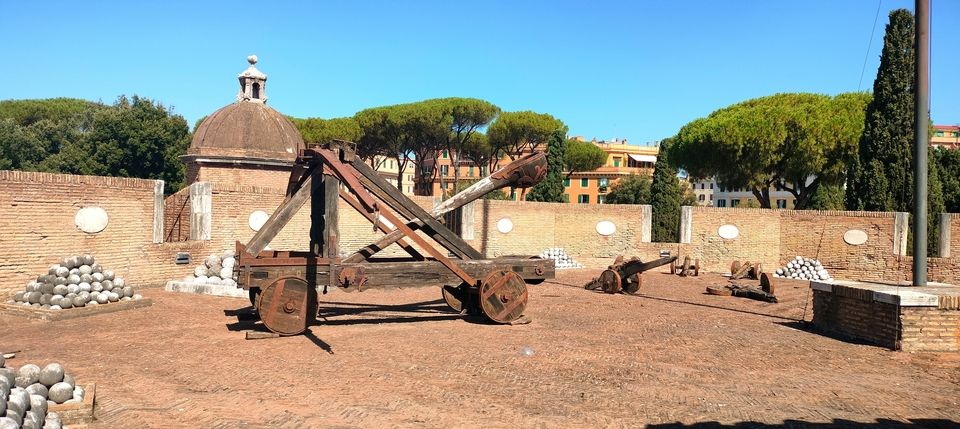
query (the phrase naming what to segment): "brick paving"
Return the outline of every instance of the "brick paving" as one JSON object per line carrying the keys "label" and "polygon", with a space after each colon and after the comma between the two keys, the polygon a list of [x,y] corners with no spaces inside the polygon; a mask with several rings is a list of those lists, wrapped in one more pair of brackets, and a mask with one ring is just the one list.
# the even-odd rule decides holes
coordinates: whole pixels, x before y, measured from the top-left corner
{"label": "brick paving", "polygon": [[[60,322],[43,322],[0,315],[0,350],[22,349],[9,364],[61,362],[84,383],[97,382],[97,419],[89,428],[200,427],[204,428],[535,427],[700,427],[781,425],[785,427],[825,427],[863,423],[868,427],[887,427],[903,421],[931,427],[960,427],[960,359],[957,355],[896,353],[879,347],[848,342],[806,331],[799,318],[811,319],[808,290],[801,286],[780,287],[780,304],[702,294],[705,286],[726,283],[717,274],[685,279],[657,272],[646,273],[641,297],[592,293],[578,286],[599,272],[595,270],[562,271],[557,280],[530,287],[529,325],[499,326],[463,319],[447,311],[436,288],[330,294],[323,297],[325,322],[303,336],[247,341],[232,311],[246,306],[245,300],[145,291],[155,301],[153,307]],[[533,349],[533,356],[523,355],[524,346]]]}

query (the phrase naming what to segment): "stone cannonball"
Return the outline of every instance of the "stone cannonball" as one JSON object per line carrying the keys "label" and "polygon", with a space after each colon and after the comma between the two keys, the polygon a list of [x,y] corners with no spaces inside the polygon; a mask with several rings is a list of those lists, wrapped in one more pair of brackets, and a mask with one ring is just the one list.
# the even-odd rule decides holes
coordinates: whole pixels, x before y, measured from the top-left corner
{"label": "stone cannonball", "polygon": [[43,429],[36,420],[37,419],[34,415],[34,413],[28,412],[24,417],[23,421],[21,425],[21,429]]}
{"label": "stone cannonball", "polygon": [[112,291],[108,293],[108,298],[110,302],[117,302],[119,299],[119,294],[115,292]]}
{"label": "stone cannonball", "polygon": [[131,298],[134,300],[139,300],[143,299],[143,296],[139,294],[133,294],[135,295]]}
{"label": "stone cannonball", "polygon": [[234,267],[236,263],[236,259],[233,257],[227,257],[222,260],[222,266],[225,268],[232,268]]}
{"label": "stone cannonball", "polygon": [[14,300],[17,302],[24,302],[24,295],[29,292],[22,291],[17,291],[14,296]]}
{"label": "stone cannonball", "polygon": [[5,368],[0,368],[0,377],[6,380],[8,387],[12,389],[15,386],[16,372],[13,368],[9,368],[3,367]]}
{"label": "stone cannonball", "polygon": [[109,300],[109,292],[104,292],[106,293],[101,293],[97,295],[95,299],[97,303],[102,304],[106,304]]}
{"label": "stone cannonball", "polygon": [[58,420],[54,421],[50,419],[50,413],[48,413],[47,419],[42,429],[63,429],[62,422]]}
{"label": "stone cannonball", "polygon": [[114,278],[114,272],[111,270],[104,270],[103,273],[105,280],[111,280],[111,282]]}
{"label": "stone cannonball", "polygon": [[207,257],[206,257],[204,261],[205,265],[209,268],[209,267],[213,267],[220,264],[221,260],[220,256],[216,255],[211,255]]}
{"label": "stone cannonball", "polygon": [[80,277],[80,282],[83,283],[90,283],[94,280],[93,279],[92,275],[88,274],[81,274]]}
{"label": "stone cannonball", "polygon": [[80,257],[81,262],[85,265],[92,265],[95,261],[94,257],[89,254],[85,254]]}
{"label": "stone cannonball", "polygon": [[53,290],[54,294],[57,295],[64,295],[69,292],[68,291],[67,285],[63,284],[65,285],[56,285]]}
{"label": "stone cannonball", "polygon": [[134,294],[133,288],[130,286],[125,286],[122,290],[124,298],[125,297],[132,297]]}
{"label": "stone cannonball", "polygon": [[96,282],[96,281],[91,283],[91,292],[99,292],[103,290],[103,287],[101,282]]}
{"label": "stone cannonball", "polygon": [[49,305],[51,297],[54,295],[50,294],[42,294],[39,301],[41,305]]}
{"label": "stone cannonball", "polygon": [[236,254],[235,250],[225,250],[222,255],[223,258],[232,258],[236,256]]}
{"label": "stone cannonball", "polygon": [[48,294],[53,294],[53,291],[56,285],[52,283],[46,283],[41,285],[40,286],[39,290],[41,293]]}
{"label": "stone cannonball", "polygon": [[39,378],[39,382],[48,387],[50,387],[55,384],[63,381],[65,371],[62,365],[58,363],[51,363],[42,368]]}
{"label": "stone cannonball", "polygon": [[67,383],[70,387],[71,391],[71,393],[76,386],[76,383],[74,378],[71,374],[65,373],[63,383]]}
{"label": "stone cannonball", "polygon": [[0,429],[21,429],[20,420],[18,415],[14,414],[11,416],[9,409],[5,416],[0,417]]}
{"label": "stone cannonball", "polygon": [[80,275],[76,274],[72,274],[67,277],[67,284],[79,284],[81,281]]}
{"label": "stone cannonball", "polygon": [[[48,408],[47,397],[44,395],[30,394],[30,411],[36,411],[41,417],[46,415]],[[46,392],[46,386],[43,387],[44,392]]]}
{"label": "stone cannonball", "polygon": [[[4,416],[0,418],[0,419],[5,418],[7,407],[7,403],[5,398],[1,396],[0,397],[0,416]],[[0,429],[2,429],[3,425],[0,425]]]}
{"label": "stone cannonball", "polygon": [[45,400],[48,394],[48,390],[47,386],[43,385],[44,384],[38,382],[30,385],[25,390],[32,396],[42,396]]}
{"label": "stone cannonball", "polygon": [[63,309],[69,309],[73,307],[72,301],[72,297],[65,297],[59,302],[59,306]]}
{"label": "stone cannonball", "polygon": [[57,277],[67,277],[69,274],[69,269],[65,267],[61,266],[58,266],[58,267],[54,273]]}
{"label": "stone cannonball", "polygon": [[55,286],[58,285],[65,285],[68,283],[66,277],[59,277],[55,278],[53,283]]}
{"label": "stone cannonball", "polygon": [[95,272],[91,274],[92,279],[96,282],[102,282],[104,279],[104,277],[102,273],[98,272]]}
{"label": "stone cannonball", "polygon": [[55,305],[51,305],[49,309],[54,311],[61,310],[62,310],[62,307],[60,305],[54,304]]}
{"label": "stone cannonball", "polygon": [[198,277],[201,276],[206,276],[207,270],[208,269],[204,266],[196,266],[194,270],[194,275]]}
{"label": "stone cannonball", "polygon": [[81,296],[79,295],[73,298],[73,306],[76,307],[81,307],[85,306],[88,301],[89,303],[89,298],[87,297]]}
{"label": "stone cannonball", "polygon": [[113,289],[113,281],[109,280],[104,280],[101,284],[104,291],[109,291]]}
{"label": "stone cannonball", "polygon": [[69,273],[71,275],[75,275],[79,276],[80,274],[79,269],[75,268],[72,268]]}
{"label": "stone cannonball", "polygon": [[225,267],[220,270],[218,274],[221,278],[225,279],[232,278],[233,276],[233,270],[234,269]]}
{"label": "stone cannonball", "polygon": [[93,289],[92,288],[90,284],[86,282],[82,282],[78,284],[78,288],[80,292],[89,292]]}
{"label": "stone cannonball", "polygon": [[[12,384],[5,376],[0,375],[0,399],[6,400],[9,394]],[[4,414],[0,411],[0,415]]]}
{"label": "stone cannonball", "polygon": [[77,293],[68,293],[63,297],[71,299],[77,296]]}
{"label": "stone cannonball", "polygon": [[69,294],[73,293],[74,294],[78,293],[80,290],[79,285],[75,284],[71,284],[67,285],[67,293]]}
{"label": "stone cannonball", "polygon": [[28,296],[27,297],[27,301],[31,304],[39,304],[42,293],[40,292],[30,292]]}
{"label": "stone cannonball", "polygon": [[91,270],[92,268],[92,273],[102,273],[102,266],[98,263],[94,262],[93,264],[90,264]]}
{"label": "stone cannonball", "polygon": [[67,262],[66,266],[71,269],[74,269],[82,265],[80,258],[81,257],[75,256],[71,256]]}
{"label": "stone cannonball", "polygon": [[120,288],[124,287],[125,284],[124,279],[118,277],[114,279],[113,282],[114,287],[120,287]]}
{"label": "stone cannonball", "polygon": [[53,264],[55,265],[51,265],[48,269],[48,274],[51,275],[56,275],[57,269],[61,267],[60,266],[59,264]]}
{"label": "stone cannonball", "polygon": [[39,381],[39,377],[41,370],[37,365],[31,364],[27,364],[20,367],[17,372],[16,381],[15,385],[18,387],[24,388]]}

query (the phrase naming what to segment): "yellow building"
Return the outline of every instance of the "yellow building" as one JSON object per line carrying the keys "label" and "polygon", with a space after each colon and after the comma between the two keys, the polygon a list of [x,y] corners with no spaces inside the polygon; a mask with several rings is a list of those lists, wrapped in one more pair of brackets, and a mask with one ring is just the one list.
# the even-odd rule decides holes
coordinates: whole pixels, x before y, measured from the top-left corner
{"label": "yellow building", "polygon": [[[585,204],[601,204],[605,202],[606,195],[614,184],[623,178],[632,175],[643,175],[652,178],[654,168],[659,150],[659,146],[643,146],[629,144],[626,139],[620,140],[615,139],[610,141],[590,141],[607,153],[606,164],[595,170],[583,172],[575,172],[565,180],[565,194],[570,202]],[[583,142],[583,138],[578,136],[573,138]]]}
{"label": "yellow building", "polygon": [[[396,159],[390,157],[386,157],[378,155],[374,159],[374,168],[380,176],[392,185],[397,186],[399,169],[399,164]],[[414,196],[414,188],[415,182],[414,173],[416,170],[416,164],[414,160],[410,160],[404,167],[403,178],[403,184],[400,192],[406,195]]]}

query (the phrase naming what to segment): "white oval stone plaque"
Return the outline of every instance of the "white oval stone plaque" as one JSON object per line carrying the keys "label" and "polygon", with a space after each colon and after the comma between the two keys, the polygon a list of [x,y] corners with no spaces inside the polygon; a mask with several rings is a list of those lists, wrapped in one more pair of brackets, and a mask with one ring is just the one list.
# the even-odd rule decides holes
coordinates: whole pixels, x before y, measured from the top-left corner
{"label": "white oval stone plaque", "polygon": [[853,245],[861,245],[867,242],[868,236],[866,232],[862,230],[852,229],[845,232],[843,236],[844,241],[848,244]]}
{"label": "white oval stone plaque", "polygon": [[736,239],[739,235],[739,229],[734,225],[726,224],[719,227],[717,232],[720,237],[724,239]]}
{"label": "white oval stone plaque", "polygon": [[259,231],[265,223],[269,218],[269,214],[262,210],[257,210],[252,212],[249,216],[248,221],[249,227],[254,231]]}
{"label": "white oval stone plaque", "polygon": [[89,206],[81,209],[75,214],[75,223],[78,229],[87,233],[98,233],[104,230],[108,223],[108,216],[105,210],[97,206]]}
{"label": "white oval stone plaque", "polygon": [[596,230],[600,235],[607,236],[614,234],[616,231],[616,225],[610,221],[605,220],[597,223],[596,226]]}
{"label": "white oval stone plaque", "polygon": [[497,223],[497,230],[500,232],[505,234],[511,232],[513,228],[513,222],[508,218],[501,218]]}

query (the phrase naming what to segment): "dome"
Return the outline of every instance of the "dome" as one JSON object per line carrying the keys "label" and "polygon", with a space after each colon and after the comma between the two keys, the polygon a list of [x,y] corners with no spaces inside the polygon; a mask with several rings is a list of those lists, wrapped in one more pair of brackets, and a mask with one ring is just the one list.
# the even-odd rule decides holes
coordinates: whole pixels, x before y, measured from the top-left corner
{"label": "dome", "polygon": [[207,117],[195,130],[192,142],[184,159],[188,161],[202,159],[208,162],[224,161],[236,164],[252,163],[289,164],[293,162],[304,145],[303,139],[295,126],[289,119],[267,105],[266,86],[267,76],[254,67],[258,60],[255,54],[247,58],[250,66],[237,76],[240,86],[236,102],[220,109]]}
{"label": "dome", "polygon": [[206,118],[195,130],[192,142],[187,152],[188,155],[195,155],[271,159],[287,161],[293,161],[304,144],[302,137],[293,123],[285,116],[263,103],[239,101],[218,110]]}

